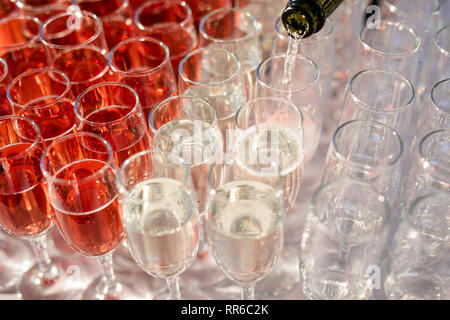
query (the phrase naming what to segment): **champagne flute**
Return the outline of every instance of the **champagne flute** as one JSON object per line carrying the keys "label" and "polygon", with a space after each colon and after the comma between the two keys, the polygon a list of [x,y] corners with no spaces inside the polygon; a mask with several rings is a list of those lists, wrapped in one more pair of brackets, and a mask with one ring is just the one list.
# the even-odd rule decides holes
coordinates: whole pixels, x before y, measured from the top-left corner
{"label": "champagne flute", "polygon": [[281,251],[283,243],[283,227],[281,222],[283,213],[283,192],[279,183],[275,188],[255,180],[238,180],[231,173],[221,184],[220,169],[218,175],[217,167],[213,166],[209,173],[210,197],[209,208],[207,218],[207,237],[215,259],[221,270],[234,282],[242,287],[242,300],[253,300],[255,296],[255,283],[263,278],[272,270]]}
{"label": "champagne flute", "polygon": [[[50,204],[48,191],[39,166],[39,162],[42,154],[42,142],[39,127],[30,119],[15,115],[0,117],[0,163],[1,167],[0,182],[0,224],[4,230],[16,237],[29,240],[36,257],[36,262],[23,276],[19,284],[19,290],[23,299],[78,299],[87,282],[82,271],[79,279],[72,279],[69,267],[79,263],[70,259],[50,258],[47,248],[46,233],[55,225],[54,212]],[[14,272],[10,275],[14,276]]]}
{"label": "champagne flute", "polygon": [[104,33],[102,21],[94,13],[78,10],[74,10],[56,15],[47,20],[42,26],[39,33],[41,41],[44,43],[47,54],[50,60],[51,66],[65,73],[71,82],[71,88],[73,100],[83,91],[92,85],[108,81],[111,77],[108,61],[108,49]]}
{"label": "champagne flute", "polygon": [[8,88],[7,95],[13,113],[19,115],[30,118],[39,126],[44,145],[51,143],[54,139],[65,135],[74,132],[75,128],[75,113],[70,91],[71,87],[70,82],[66,75],[58,70],[46,67],[48,68],[34,69],[24,73],[13,79]]}
{"label": "champagne flute", "polygon": [[135,22],[140,30],[147,36],[155,38],[161,41],[167,45],[169,49],[170,55],[174,70],[177,76],[179,63],[184,56],[196,48],[198,43],[197,32],[195,28],[191,9],[185,1],[177,0],[164,1],[160,0],[153,0],[144,2],[135,12]]}
{"label": "champagne flute", "polygon": [[77,4],[81,10],[92,12],[102,20],[105,37],[107,42],[108,48],[112,48],[122,41],[135,36],[138,36],[140,32],[134,23],[132,17],[133,11],[130,6],[128,0],[78,0]]}
{"label": "champagne flute", "polygon": [[109,60],[110,66],[118,81],[125,83],[134,89],[137,93],[145,115],[145,119],[148,119],[151,110],[158,104],[167,98],[177,95],[177,83],[170,59],[168,47],[161,41],[148,37],[140,37],[136,38],[131,38],[120,43],[110,51]]}
{"label": "champagne flute", "polygon": [[77,122],[77,130],[81,132],[89,132],[100,135],[107,140],[113,149],[115,159],[118,165],[121,165],[127,158],[136,153],[150,148],[150,138],[147,132],[147,126],[137,93],[132,88],[125,84],[117,82],[105,82],[90,87],[80,94],[75,103],[75,110]]}
{"label": "champagne flute", "polygon": [[89,285],[83,295],[83,299],[93,299],[106,300],[146,298],[151,297],[150,288],[141,280],[129,274],[114,273],[112,262],[112,252],[122,241],[125,235],[123,231],[121,217],[122,212],[118,200],[119,193],[116,181],[117,168],[112,149],[108,142],[95,134],[84,132],[74,133],[57,139],[45,149],[41,161],[41,169],[48,185],[50,203],[54,210],[58,226],[66,242],[81,255],[89,257],[96,257],[103,268],[103,274]]}
{"label": "champagne flute", "polygon": [[[180,300],[181,296],[179,281],[180,274],[186,270],[195,258],[198,246],[198,209],[192,184],[189,168],[176,153],[156,150],[147,150],[130,157],[121,167],[117,179],[121,194],[121,202],[123,210],[123,223],[127,236],[129,248],[133,257],[141,268],[151,275],[166,280],[169,290],[169,299]],[[189,299],[199,299],[204,298],[198,290],[194,290],[190,287],[183,287],[183,297]],[[155,299],[164,299],[166,295],[160,295]]]}

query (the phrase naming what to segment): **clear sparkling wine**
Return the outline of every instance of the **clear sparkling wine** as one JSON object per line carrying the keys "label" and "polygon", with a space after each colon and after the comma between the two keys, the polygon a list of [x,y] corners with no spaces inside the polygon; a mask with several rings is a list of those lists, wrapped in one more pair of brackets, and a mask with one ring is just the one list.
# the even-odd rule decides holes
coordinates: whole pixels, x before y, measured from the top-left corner
{"label": "clear sparkling wine", "polygon": [[211,167],[215,161],[216,139],[219,132],[214,128],[212,130],[206,122],[189,120],[190,119],[182,119],[168,122],[159,128],[156,133],[154,139],[154,148],[160,150],[168,151],[172,154],[182,158],[189,165],[193,184],[196,192],[200,212],[204,212],[208,191],[207,178]]}
{"label": "clear sparkling wine", "polygon": [[144,270],[155,276],[167,278],[181,273],[191,262],[196,254],[198,242],[198,230],[196,208],[191,196],[186,190],[182,183],[168,178],[156,178],[144,181],[136,185],[130,192],[128,197],[123,201],[124,217],[129,246],[136,261]]}
{"label": "clear sparkling wine", "polygon": [[234,281],[241,284],[252,283],[262,278],[271,270],[282,247],[283,235],[281,224],[278,223],[281,212],[281,204],[275,193],[274,189],[262,183],[254,181],[235,181],[224,185],[217,190],[210,207],[211,211],[208,224],[208,239],[213,249],[213,253],[218,264],[225,273]]}
{"label": "clear sparkling wine", "polygon": [[300,186],[303,169],[303,151],[301,139],[297,134],[288,129],[277,127],[264,126],[260,127],[251,127],[243,132],[237,139],[236,146],[236,170],[235,174],[238,179],[245,179],[256,180],[267,184],[277,189],[280,183],[279,177],[281,174],[281,187],[285,196],[285,204],[287,208],[291,206],[295,200]]}

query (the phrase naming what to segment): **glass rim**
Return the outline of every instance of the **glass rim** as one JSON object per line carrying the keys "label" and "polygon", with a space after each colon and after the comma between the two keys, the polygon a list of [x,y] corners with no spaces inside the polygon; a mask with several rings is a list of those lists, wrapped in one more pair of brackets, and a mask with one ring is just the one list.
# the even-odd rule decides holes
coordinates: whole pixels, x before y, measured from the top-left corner
{"label": "glass rim", "polygon": [[[372,168],[389,167],[394,165],[398,163],[403,156],[404,148],[404,144],[400,136],[396,130],[380,122],[372,120],[364,119],[357,119],[355,120],[351,120],[342,124],[338,127],[334,133],[332,138],[331,145],[340,161],[349,161],[348,157],[345,156],[338,147],[337,139],[342,130],[351,126],[355,124],[364,124],[364,127],[380,127],[384,130],[388,132],[397,140],[399,149],[395,154],[395,156],[390,162],[386,161],[381,161],[378,164],[369,166]],[[359,166],[361,164],[354,163]]]}
{"label": "glass rim", "polygon": [[[238,77],[241,71],[241,64],[237,55],[230,51],[226,49],[220,47],[216,47],[212,46],[213,47],[206,47],[198,48],[184,56],[184,58],[180,61],[179,66],[179,75],[184,82],[194,85],[202,87],[206,87],[224,85],[228,82]],[[233,58],[236,63],[236,70],[232,74],[232,75],[223,80],[219,81],[203,82],[194,81],[188,78],[185,74],[183,70],[183,66],[187,60],[193,57],[201,52],[205,52],[206,51],[213,51],[225,53]]]}
{"label": "glass rim", "polygon": [[0,68],[2,72],[2,74],[0,76],[0,82],[4,80],[7,77],[8,73],[8,66],[6,62],[3,58],[0,57]]}
{"label": "glass rim", "polygon": [[383,218],[383,222],[382,227],[388,225],[389,221],[389,215],[391,210],[391,206],[389,204],[388,198],[374,189],[371,184],[361,181],[352,179],[348,177],[344,177],[339,179],[329,182],[320,186],[315,190],[310,203],[308,212],[314,215],[317,219],[321,220],[317,212],[318,199],[320,195],[328,189],[337,186],[338,190],[342,190],[344,184],[356,184],[367,187],[371,190],[376,194],[379,196],[383,196],[383,202],[385,209],[385,214]]}
{"label": "glass rim", "polygon": [[440,35],[442,33],[446,31],[450,32],[450,25],[448,25],[444,27],[437,31],[434,37],[434,43],[435,45],[441,53],[448,57],[450,57],[450,50],[442,47],[439,43],[438,38]]}
{"label": "glass rim", "polygon": [[[5,157],[0,157],[0,162],[4,162],[9,160],[13,160],[17,159],[22,158],[32,151],[34,149],[41,143],[42,139],[39,127],[36,122],[31,119],[27,117],[16,115],[8,115],[0,117],[0,124],[4,121],[10,121],[17,120],[24,121],[30,124],[34,129],[36,133],[34,139],[30,140],[32,142],[29,147],[28,147],[22,152],[13,156],[4,158]],[[0,150],[10,145],[12,144],[8,144],[8,145],[0,147]],[[16,135],[20,136],[19,134]]]}
{"label": "glass rim", "polygon": [[[75,48],[82,47],[94,41],[99,38],[103,31],[103,24],[100,18],[93,13],[87,11],[81,10],[71,12],[63,12],[55,15],[50,18],[44,22],[41,26],[39,31],[39,35],[40,39],[45,46],[56,49],[60,49]],[[97,30],[90,38],[83,41],[79,43],[73,44],[64,44],[66,45],[55,44],[46,40],[43,35],[43,31],[52,23],[57,20],[65,16],[71,16],[76,14],[80,14],[85,17],[88,17],[96,22],[97,26]]]}
{"label": "glass rim", "polygon": [[413,49],[406,52],[394,53],[386,52],[375,48],[367,43],[364,39],[364,34],[368,31],[373,31],[366,26],[361,29],[359,36],[359,41],[363,46],[365,48],[369,51],[379,56],[401,57],[403,57],[415,54],[419,51],[422,41],[422,40],[416,31],[411,27],[407,25],[397,22],[390,21],[386,21],[381,24],[395,27],[399,30],[405,30],[414,36],[415,40],[415,44]]}
{"label": "glass rim", "polygon": [[[212,11],[205,15],[201,20],[199,26],[199,34],[205,39],[217,44],[218,43],[224,44],[225,43],[238,42],[245,41],[254,37],[258,34],[257,20],[251,14],[251,13],[243,9],[237,8],[231,8],[223,7],[225,8],[220,8]],[[236,38],[230,39],[224,39],[218,38],[211,36],[205,32],[204,27],[206,21],[212,17],[212,16],[224,12],[238,12],[243,13],[246,18],[250,20],[253,27],[250,33],[246,32],[244,36]]]}
{"label": "glass rim", "polygon": [[171,0],[170,2],[161,0],[153,0],[149,1],[144,1],[135,11],[133,18],[136,25],[139,29],[144,31],[151,32],[156,28],[158,28],[159,22],[155,25],[149,26],[144,26],[141,21],[140,16],[143,10],[150,6],[154,5],[157,3],[169,4],[183,7],[186,11],[186,16],[181,23],[175,23],[182,27],[186,27],[190,22],[193,18],[192,10],[188,4],[188,3],[183,0]]}
{"label": "glass rim", "polygon": [[10,23],[11,21],[18,20],[25,20],[32,21],[36,23],[39,30],[37,34],[32,37],[31,39],[18,43],[16,43],[8,45],[4,45],[0,46],[0,48],[8,50],[22,48],[20,47],[32,46],[32,42],[37,40],[40,39],[40,30],[42,27],[42,22],[36,17],[30,16],[32,15],[20,14],[12,14],[2,19],[0,19],[0,25],[6,23]]}
{"label": "glass rim", "polygon": [[[141,36],[139,37],[135,37],[129,38],[119,43],[110,50],[109,54],[108,61],[112,71],[120,74],[124,76],[145,76],[156,72],[160,70],[170,63],[170,59],[169,50],[166,44],[152,37]],[[152,68],[148,68],[147,70],[138,71],[134,72],[126,71],[120,69],[114,64],[113,60],[113,56],[117,53],[119,48],[123,46],[127,46],[131,43],[136,43],[139,42],[150,42],[158,45],[164,50],[165,54],[163,61],[157,66]]]}
{"label": "glass rim", "polygon": [[255,105],[257,102],[262,101],[272,101],[275,103],[281,103],[286,106],[287,106],[296,113],[300,116],[300,126],[304,131],[304,117],[302,112],[296,105],[289,101],[284,99],[281,97],[258,97],[260,98],[255,98],[243,104],[237,111],[235,116],[234,117],[236,128],[239,132],[246,130],[246,129],[241,128],[241,127],[238,120],[240,115],[245,109]]}
{"label": "glass rim", "polygon": [[271,56],[260,62],[256,70],[256,79],[257,83],[265,88],[278,93],[286,93],[291,94],[300,93],[306,91],[319,84],[320,75],[320,71],[318,65],[313,60],[308,57],[304,55],[296,54],[296,59],[298,59],[306,61],[313,66],[314,69],[316,70],[314,79],[305,86],[301,88],[296,89],[286,90],[274,88],[262,80],[260,75],[262,67],[271,61],[275,60],[279,58],[283,58],[285,62],[287,57],[286,53],[282,53]]}
{"label": "glass rim", "polygon": [[[396,6],[392,2],[392,0],[383,0],[387,5],[388,6],[390,11],[397,11],[402,15],[417,16],[417,14],[415,14],[415,15],[410,12],[405,12],[407,11],[402,10]],[[441,9],[441,2],[438,0],[436,0],[437,8],[431,12],[425,13],[429,16],[439,14],[439,13]]]}
{"label": "glass rim", "polygon": [[[124,176],[124,172],[129,166],[132,163],[137,159],[141,158],[148,155],[157,155],[159,154],[166,155],[173,158],[174,154],[171,152],[165,150],[153,149],[149,149],[147,150],[141,151],[131,156],[125,160],[119,169],[116,177],[116,181],[119,188],[119,192],[122,194],[129,195],[132,188],[128,190],[123,182],[122,176]],[[172,168],[177,168],[183,165],[185,172],[183,180],[183,184],[188,182],[190,177],[190,168],[184,161],[182,157],[177,156],[178,160],[180,160],[180,164],[178,165],[172,162],[163,162],[164,166]],[[140,182],[134,183],[133,188],[134,186],[143,181],[138,181]]]}
{"label": "glass rim", "polygon": [[[50,67],[45,67],[43,68],[33,69],[23,73],[18,76],[12,80],[7,89],[7,98],[9,102],[13,107],[17,107],[23,109],[39,109],[43,108],[48,107],[57,103],[64,99],[71,89],[71,85],[70,81],[66,75],[61,71],[57,69]],[[46,74],[51,78],[51,73],[55,73],[62,77],[65,83],[65,90],[50,102],[39,104],[27,105],[23,105],[13,100],[11,96],[11,89],[18,82],[25,78],[33,75]],[[56,79],[51,79],[58,82],[60,82]]]}
{"label": "glass rim", "polygon": [[430,138],[440,134],[447,134],[450,138],[450,129],[439,129],[441,130],[436,130],[431,132],[427,134],[423,137],[422,138],[419,143],[419,152],[420,158],[426,161],[432,161],[434,160],[430,160],[430,156],[425,152],[424,151],[425,144]]}
{"label": "glass rim", "polygon": [[440,104],[438,102],[437,104],[436,98],[435,96],[436,92],[441,85],[445,83],[449,83],[450,86],[450,78],[448,78],[446,79],[441,80],[434,85],[433,86],[431,90],[431,98],[433,105],[437,112],[443,116],[448,119],[450,119],[450,109],[449,112],[448,112],[442,109]]}
{"label": "glass rim", "polygon": [[[416,93],[415,89],[410,80],[401,74],[400,73],[385,69],[365,69],[353,75],[348,85],[350,94],[353,100],[357,103],[364,108],[372,111],[376,111],[377,113],[392,114],[398,113],[412,107],[415,101]],[[392,110],[377,109],[363,101],[358,97],[354,90],[354,84],[358,77],[369,73],[375,73],[388,74],[400,80],[407,85],[411,91],[411,96],[408,101],[404,104]]]}
{"label": "glass rim", "polygon": [[[100,126],[117,123],[122,121],[129,117],[133,114],[137,112],[139,107],[140,107],[140,103],[138,95],[134,89],[128,85],[124,83],[120,82],[103,82],[91,86],[86,89],[79,94],[75,101],[74,106],[75,115],[78,120],[82,123],[87,123],[93,126]],[[87,117],[93,113],[90,113],[86,116],[82,116],[79,111],[78,107],[82,98],[90,92],[96,90],[101,87],[120,87],[124,88],[130,92],[135,97],[135,102],[134,106],[126,106],[131,107],[129,112],[123,116],[118,119],[112,121],[102,122],[98,122],[89,120],[85,117]],[[104,109],[102,108],[97,110]]]}
{"label": "glass rim", "polygon": [[[207,100],[201,97],[192,96],[186,95],[177,95],[179,96],[174,96],[167,98],[161,102],[156,105],[150,112],[148,120],[150,131],[154,136],[159,129],[156,129],[153,123],[153,117],[157,109],[161,108],[166,105],[175,100],[181,99],[186,100],[197,100],[208,106],[212,113],[212,119],[208,123],[208,130],[214,127],[217,120],[217,117],[215,109]],[[175,120],[172,120],[165,123],[165,124],[170,122]],[[179,118],[182,119],[187,119],[185,118]],[[207,121],[199,120],[205,122]]]}
{"label": "glass rim", "polygon": [[[335,29],[335,25],[333,20],[330,16],[326,19],[326,23],[329,22],[330,28],[330,30],[324,35],[318,38],[313,38],[309,37],[307,38],[303,38],[300,43],[305,43],[312,44],[323,41],[328,40],[333,36]],[[281,30],[280,29],[280,23],[282,22],[282,18],[278,17],[275,24],[275,29],[276,35],[283,38],[284,39],[288,38],[288,34],[283,34]],[[318,32],[322,31],[322,29]]]}
{"label": "glass rim", "polygon": [[[57,182],[63,184],[70,183],[74,181],[81,182],[87,181],[109,169],[115,169],[116,165],[114,161],[113,152],[111,145],[102,137],[98,135],[88,132],[79,132],[71,134],[60,137],[55,140],[45,148],[42,154],[40,161],[40,165],[41,171],[43,175],[46,179],[51,179],[52,182]],[[102,154],[108,153],[108,157],[107,160],[102,167],[87,176],[80,179],[68,179],[58,178],[47,169],[45,162],[47,155],[50,151],[53,148],[59,144],[69,140],[76,139],[83,139],[83,137],[89,137],[97,140],[101,142],[104,147],[105,145],[106,152],[96,152]],[[63,168],[68,166],[67,164],[59,169],[57,173]],[[80,160],[78,160],[68,163],[72,164]],[[90,160],[96,160],[95,158]]]}

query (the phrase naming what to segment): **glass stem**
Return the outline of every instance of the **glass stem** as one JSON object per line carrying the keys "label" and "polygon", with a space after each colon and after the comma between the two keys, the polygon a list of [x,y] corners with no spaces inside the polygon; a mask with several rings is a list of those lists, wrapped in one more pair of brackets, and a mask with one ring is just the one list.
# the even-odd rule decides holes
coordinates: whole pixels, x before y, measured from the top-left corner
{"label": "glass stem", "polygon": [[49,255],[47,245],[47,238],[45,234],[33,238],[29,240],[30,243],[34,252],[39,270],[41,273],[41,278],[50,281],[56,279],[58,276],[58,269],[53,265]]}
{"label": "glass stem", "polygon": [[121,292],[121,285],[117,282],[114,271],[113,267],[112,254],[108,254],[97,258],[99,261],[102,267],[104,279],[104,286],[107,291],[102,293],[110,299],[118,299]]}
{"label": "glass stem", "polygon": [[252,285],[246,287],[242,287],[242,300],[254,300],[255,298],[255,286],[254,284],[250,284]]}
{"label": "glass stem", "polygon": [[181,294],[179,284],[179,278],[180,277],[177,276],[173,277],[166,279],[169,290],[171,300],[181,300]]}

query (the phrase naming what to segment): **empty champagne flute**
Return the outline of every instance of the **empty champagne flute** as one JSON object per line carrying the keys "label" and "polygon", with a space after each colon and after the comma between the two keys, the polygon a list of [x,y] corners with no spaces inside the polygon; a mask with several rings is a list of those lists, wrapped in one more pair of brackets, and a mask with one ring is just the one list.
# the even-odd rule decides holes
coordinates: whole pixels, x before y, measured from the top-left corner
{"label": "empty champagne flute", "polygon": [[415,29],[411,28],[408,24],[403,23],[388,21],[381,22],[380,28],[374,28],[367,24],[361,31],[358,43],[355,49],[350,73],[350,77],[354,76],[357,72],[367,69],[383,69],[392,71],[400,74],[410,80],[416,88],[418,83],[417,78],[420,72],[419,59],[421,40]]}
{"label": "empty champagne flute", "polygon": [[363,19],[363,15],[367,13],[368,0],[348,0],[343,2],[333,13],[333,20],[335,28],[335,34],[339,36],[339,41],[335,41],[335,50],[336,64],[334,76],[334,92],[338,97],[341,92],[345,90],[345,86],[352,71],[354,62],[352,59],[356,45],[357,45],[360,32],[364,28]]}
{"label": "empty champagne flute", "polygon": [[90,132],[98,135],[106,139],[112,147],[114,154],[114,158],[119,166],[130,156],[141,151],[149,149],[151,145],[150,137],[147,131],[147,127],[143,111],[137,94],[132,88],[125,84],[117,82],[105,82],[90,87],[80,94],[75,103],[75,109],[77,128],[78,132]]}
{"label": "empty champagne flute", "polygon": [[[204,47],[196,50],[186,56],[180,63],[179,78],[178,82],[180,94],[190,96],[197,96],[205,99],[214,107],[216,114],[217,122],[217,126],[221,131],[224,142],[224,146],[225,156],[232,156],[232,152],[229,147],[233,148],[233,134],[235,127],[235,115],[237,111],[247,100],[245,88],[244,78],[239,60],[235,54],[225,49],[218,47]],[[221,159],[226,163],[231,163],[230,159]]]}
{"label": "empty champagne flute", "polygon": [[39,40],[39,30],[41,26],[40,20],[31,16],[23,15],[12,15],[0,21],[0,57],[6,61],[8,68],[9,78],[12,79],[25,72],[32,69],[45,67],[49,62],[43,45]]}
{"label": "empty champagne flute", "polygon": [[108,81],[111,77],[108,62],[108,49],[101,21],[97,16],[90,12],[75,10],[71,12],[62,13],[54,16],[46,21],[42,26],[40,30],[40,36],[41,40],[44,44],[52,66],[66,74],[71,83],[71,92],[74,99],[84,90],[95,84]]}
{"label": "empty champagne flute", "polygon": [[400,206],[400,216],[405,217],[414,201],[418,198],[432,192],[450,192],[450,156],[448,149],[450,146],[450,129],[434,131],[425,136],[414,149],[410,155],[411,163],[403,184],[401,201]]}
{"label": "empty champagne flute", "polygon": [[[184,287],[181,294],[179,282],[179,276],[188,268],[195,258],[198,246],[198,209],[192,184],[189,168],[176,153],[156,150],[146,150],[131,157],[122,165],[117,178],[121,194],[121,202],[123,210],[123,224],[127,235],[128,245],[133,257],[141,268],[154,277],[165,279],[169,288],[169,299],[176,300],[183,298],[188,299],[199,299],[203,298],[200,291]],[[155,299],[164,299],[165,295],[160,295]]]}
{"label": "empty champagne flute", "polygon": [[[408,25],[412,27],[418,34],[421,39],[421,42],[419,50],[419,70],[421,70],[429,51],[433,36],[436,32],[440,24],[440,13],[442,9],[441,0],[435,0],[423,1],[419,0],[381,0],[379,4],[381,8],[381,14],[388,20]],[[411,78],[411,81],[414,81],[418,85],[420,79]],[[419,73],[416,77],[420,77]]]}
{"label": "empty champagne flute", "polygon": [[417,126],[411,146],[411,152],[414,152],[414,149],[424,136],[433,131],[441,129],[450,129],[450,77],[435,84],[431,90],[431,94],[429,94],[427,99],[425,100],[424,105],[420,111],[420,115],[417,124]]}
{"label": "empty champagne flute", "polygon": [[77,0],[77,4],[81,10],[92,12],[102,20],[104,32],[108,47],[112,48],[122,41],[135,36],[139,36],[139,31],[132,18],[133,11],[130,6],[128,0]]}
{"label": "empty champagne flute", "polygon": [[439,30],[434,37],[431,50],[426,60],[422,73],[422,80],[417,94],[420,95],[423,102],[428,97],[433,86],[437,82],[450,77],[450,25],[447,26]]}
{"label": "empty champagne flute", "polygon": [[199,28],[199,47],[214,46],[224,48],[236,54],[240,62],[242,70],[245,76],[247,96],[249,101],[253,96],[256,69],[262,58],[262,47],[259,39],[260,31],[257,20],[252,15],[246,11],[241,9],[223,8],[212,11],[202,18]]}
{"label": "empty champagne flute", "polygon": [[276,188],[255,180],[242,180],[235,178],[231,172],[222,183],[219,170],[213,165],[209,175],[210,195],[209,208],[207,216],[207,238],[217,264],[227,277],[242,287],[242,300],[253,300],[255,296],[255,283],[265,277],[273,268],[282,249],[283,243],[283,228],[282,224],[283,206],[283,192],[278,183]]}
{"label": "empty champagne flute", "polygon": [[390,209],[387,199],[368,184],[362,181],[344,178],[325,185],[318,189],[312,199],[300,249],[300,263],[299,267],[304,293],[309,299],[332,300],[359,300],[371,298],[373,289],[381,289],[381,280],[380,263],[388,232]]}
{"label": "empty champagne flute", "polygon": [[[322,121],[321,89],[320,84],[319,69],[316,63],[307,57],[300,55],[296,55],[290,83],[284,83],[285,75],[286,54],[279,54],[269,58],[261,63],[257,69],[257,79],[255,91],[255,97],[259,98],[266,97],[279,97],[288,101],[295,105],[301,112],[303,116],[304,138],[304,164],[306,167],[316,152],[320,142]],[[281,113],[284,110],[280,109]]]}
{"label": "empty champagne flute", "polygon": [[448,300],[450,295],[449,271],[448,267],[450,262],[449,258],[450,228],[449,224],[450,198],[449,193],[438,193],[427,194],[415,200],[405,219],[401,223],[395,237],[390,256],[390,262],[388,268],[388,275],[385,282],[385,291],[387,299],[404,300]]}
{"label": "empty champagne flute", "polygon": [[374,69],[369,69],[361,71],[353,76],[349,83],[344,101],[340,120],[340,124],[357,119],[364,119],[376,121],[384,124],[396,130],[400,135],[404,143],[409,142],[409,137],[413,123],[413,117],[418,112],[415,112],[415,89],[409,80],[402,75],[398,73],[386,70]]}
{"label": "empty champagne flute", "polygon": [[50,203],[54,209],[57,223],[62,234],[67,243],[80,254],[89,257],[97,257],[103,269],[103,274],[89,285],[83,295],[83,299],[94,299],[105,300],[147,298],[151,297],[151,293],[146,283],[128,274],[122,275],[114,272],[112,262],[112,251],[119,246],[125,236],[123,231],[121,218],[122,212],[118,201],[119,193],[116,178],[118,169],[114,159],[112,148],[106,140],[92,133],[81,132],[59,138],[46,148],[41,160],[41,169],[46,180],[49,192]]}
{"label": "empty champagne flute", "polygon": [[[0,163],[1,167],[0,182],[0,224],[2,228],[12,235],[29,241],[35,253],[36,263],[23,275],[18,287],[23,299],[76,299],[80,297],[82,290],[86,285],[86,280],[82,271],[79,279],[72,279],[69,267],[78,263],[68,258],[50,258],[47,248],[46,233],[55,225],[54,212],[50,204],[49,196],[39,164],[42,153],[42,144],[39,127],[30,119],[14,115],[0,118]],[[13,277],[17,270],[10,274]]]}
{"label": "empty champagne flute", "polygon": [[192,51],[197,47],[198,41],[197,31],[196,31],[191,9],[185,1],[177,0],[164,1],[160,0],[154,0],[143,3],[135,12],[135,22],[139,29],[147,36],[155,38],[163,42],[168,46],[173,67],[176,74],[178,73],[178,66],[182,58],[188,53]]}
{"label": "empty champagne flute", "polygon": [[75,116],[73,100],[71,100],[71,87],[70,82],[66,75],[58,70],[49,67],[40,69],[34,69],[24,73],[15,78],[10,84],[8,88],[7,95],[13,113],[19,115],[29,118],[36,122],[39,127],[44,145],[51,143],[54,139],[70,133],[73,133],[75,129]]}
{"label": "empty champagne flute", "polygon": [[386,198],[386,200],[391,206],[395,201],[396,197],[399,190],[402,172],[401,161],[404,149],[402,140],[398,133],[393,129],[381,123],[368,120],[353,120],[340,126],[335,132],[328,150],[325,167],[322,178],[322,184],[326,184],[332,181],[347,177],[355,180],[362,181],[368,184],[381,195]]}
{"label": "empty champagne flute", "polygon": [[133,88],[137,93],[145,115],[145,119],[148,119],[151,111],[157,104],[168,98],[177,94],[177,82],[169,56],[169,50],[165,44],[159,40],[148,37],[139,37],[137,38],[131,38],[119,43],[116,47],[112,48],[110,52],[109,59],[110,66],[117,80],[126,84]]}

